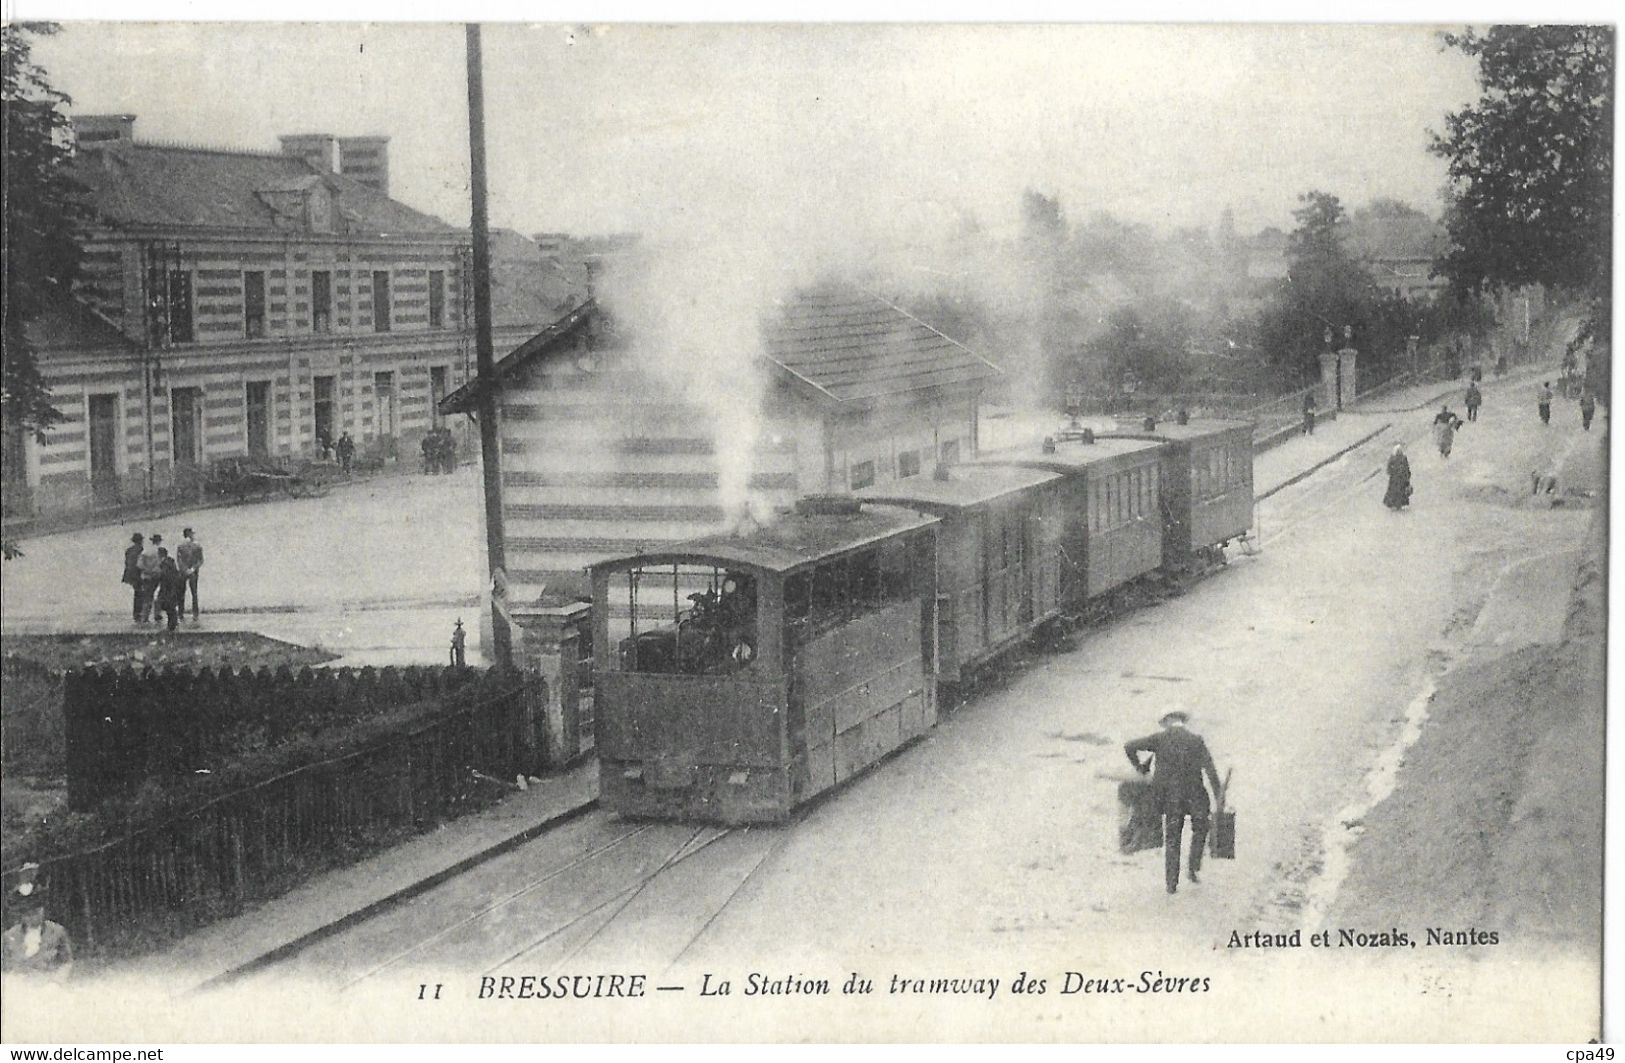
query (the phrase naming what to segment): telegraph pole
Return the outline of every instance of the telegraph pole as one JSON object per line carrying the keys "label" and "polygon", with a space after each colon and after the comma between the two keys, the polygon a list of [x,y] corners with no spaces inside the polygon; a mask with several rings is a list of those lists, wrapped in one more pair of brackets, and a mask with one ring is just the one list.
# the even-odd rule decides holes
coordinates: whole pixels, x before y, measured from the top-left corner
{"label": "telegraph pole", "polygon": [[498,665],[513,667],[512,637],[506,610],[506,580],[498,426],[497,384],[494,368],[490,291],[490,263],[485,156],[481,27],[472,22],[466,25],[467,73],[471,176],[474,317],[476,333],[477,406],[481,445],[488,563],[492,589],[493,652]]}

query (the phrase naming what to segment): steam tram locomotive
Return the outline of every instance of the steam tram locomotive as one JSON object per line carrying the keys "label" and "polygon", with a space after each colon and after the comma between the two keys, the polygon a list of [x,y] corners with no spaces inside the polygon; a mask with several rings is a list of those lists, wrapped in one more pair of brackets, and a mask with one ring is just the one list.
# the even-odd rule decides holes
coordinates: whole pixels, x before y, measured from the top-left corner
{"label": "steam tram locomotive", "polygon": [[1253,503],[1251,426],[1236,422],[1197,422],[1150,432],[1064,438],[862,490],[855,495],[807,498],[771,524],[738,534],[721,534],[592,566],[594,602],[627,601],[631,630],[622,637],[604,607],[594,612],[595,721],[602,804],[625,815],[740,823],[780,821],[806,800],[855,776],[935,725],[939,701],[978,668],[1081,604],[1161,567],[1186,567],[1194,555],[1211,554],[1250,529]]}

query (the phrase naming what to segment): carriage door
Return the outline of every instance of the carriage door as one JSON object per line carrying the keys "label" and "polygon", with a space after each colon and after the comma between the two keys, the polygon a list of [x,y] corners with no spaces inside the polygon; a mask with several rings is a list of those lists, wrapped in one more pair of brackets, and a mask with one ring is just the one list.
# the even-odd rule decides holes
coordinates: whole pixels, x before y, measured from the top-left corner
{"label": "carriage door", "polygon": [[98,502],[117,502],[119,497],[118,474],[118,409],[120,394],[93,394],[89,396],[89,453],[91,486],[94,499]]}

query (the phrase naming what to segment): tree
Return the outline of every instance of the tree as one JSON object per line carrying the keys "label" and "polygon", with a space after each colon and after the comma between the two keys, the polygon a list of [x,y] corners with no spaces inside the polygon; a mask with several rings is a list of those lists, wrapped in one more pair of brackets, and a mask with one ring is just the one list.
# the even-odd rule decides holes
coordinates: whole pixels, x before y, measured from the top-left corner
{"label": "tree", "polygon": [[1317,354],[1326,349],[1325,333],[1330,329],[1335,343],[1341,343],[1344,326],[1354,326],[1358,335],[1376,294],[1373,279],[1343,246],[1348,220],[1337,196],[1313,190],[1299,197],[1303,206],[1293,214],[1298,223],[1287,241],[1288,276],[1260,320],[1259,341],[1275,362],[1299,381],[1312,379],[1318,371]]}
{"label": "tree", "polygon": [[1614,51],[1612,26],[1497,26],[1484,33],[1443,34],[1443,43],[1478,59],[1482,95],[1476,103],[1448,116],[1444,134],[1434,134],[1431,149],[1448,160],[1451,198],[1445,221],[1455,246],[1439,263],[1457,293],[1481,293],[1540,283],[1584,301],[1586,312],[1580,339],[1592,341],[1604,354],[1590,361],[1605,365],[1610,340],[1612,143]]}
{"label": "tree", "polygon": [[59,28],[51,23],[14,23],[0,27],[0,53],[3,57],[4,159],[4,251],[3,392],[0,403],[5,429],[5,445],[14,445],[17,434],[29,430],[42,440],[45,429],[63,418],[53,405],[25,327],[55,299],[65,295],[76,275],[81,255],[75,234],[84,217],[83,186],[71,177],[68,120],[59,108],[71,102],[68,96],[52,87],[45,71],[31,60],[32,37],[53,35]]}

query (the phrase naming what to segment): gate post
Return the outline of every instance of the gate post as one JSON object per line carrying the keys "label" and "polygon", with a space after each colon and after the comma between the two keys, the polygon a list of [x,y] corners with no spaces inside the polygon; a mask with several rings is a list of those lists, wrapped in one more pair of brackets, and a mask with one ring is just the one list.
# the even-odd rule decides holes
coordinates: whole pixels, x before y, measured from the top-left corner
{"label": "gate post", "polygon": [[1352,405],[1358,396],[1357,377],[1357,350],[1350,344],[1340,350],[1338,354],[1341,385],[1340,405]]}
{"label": "gate post", "polygon": [[1340,409],[1342,405],[1339,387],[1338,354],[1329,350],[1319,354],[1321,373],[1321,384],[1325,399],[1320,405],[1321,410],[1332,411]]}
{"label": "gate post", "polygon": [[532,703],[531,711],[536,714],[527,730],[527,738],[541,748],[532,748],[532,755],[548,769],[563,769],[578,758],[584,749],[578,664],[583,654],[582,633],[588,626],[592,607],[589,603],[574,602],[557,605],[511,606],[521,638],[516,639],[515,654],[519,668],[543,678],[545,695]]}

